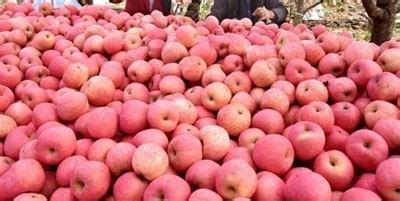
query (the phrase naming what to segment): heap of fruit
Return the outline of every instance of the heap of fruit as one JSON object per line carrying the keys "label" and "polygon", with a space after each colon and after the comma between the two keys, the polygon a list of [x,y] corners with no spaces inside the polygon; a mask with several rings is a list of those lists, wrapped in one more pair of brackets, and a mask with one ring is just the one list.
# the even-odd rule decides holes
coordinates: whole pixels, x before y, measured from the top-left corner
{"label": "heap of fruit", "polygon": [[69,6],[56,9],[46,3],[34,11],[29,3],[18,5],[8,2],[0,12],[0,200],[114,200],[118,201],[141,200],[198,201],[247,200],[270,201],[355,201],[400,200],[400,145],[400,127],[399,112],[400,78],[400,42],[392,40],[379,46],[362,41],[354,41],[349,33],[333,34],[320,24],[311,29],[302,24],[296,26],[286,23],[281,26],[259,22],[254,25],[249,19],[219,21],[214,17],[195,23],[190,18],[179,16],[164,16],[156,10],[149,15],[120,13],[104,7],[86,6],[79,9]]}

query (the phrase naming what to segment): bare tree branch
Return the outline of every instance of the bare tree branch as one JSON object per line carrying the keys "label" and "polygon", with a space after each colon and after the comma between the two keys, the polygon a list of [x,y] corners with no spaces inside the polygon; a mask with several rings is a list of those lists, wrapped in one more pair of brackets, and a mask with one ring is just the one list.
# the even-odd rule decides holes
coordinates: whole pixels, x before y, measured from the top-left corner
{"label": "bare tree branch", "polygon": [[362,0],[362,3],[368,15],[372,18],[379,18],[383,16],[385,11],[378,7],[377,6],[373,0]]}
{"label": "bare tree branch", "polygon": [[319,1],[313,4],[303,11],[303,14],[307,13],[307,12],[320,4],[324,2],[324,0],[319,0]]}

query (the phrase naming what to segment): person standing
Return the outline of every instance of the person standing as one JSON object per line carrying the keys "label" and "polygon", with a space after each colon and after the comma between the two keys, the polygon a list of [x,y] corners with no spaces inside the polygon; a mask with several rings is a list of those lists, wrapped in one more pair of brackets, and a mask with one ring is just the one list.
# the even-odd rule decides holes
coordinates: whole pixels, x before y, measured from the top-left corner
{"label": "person standing", "polygon": [[211,10],[211,15],[216,17],[221,21],[224,19],[232,19],[234,18],[239,19],[247,17],[251,19],[255,22],[261,20],[270,21],[274,23],[280,24],[284,22],[288,13],[287,10],[279,0],[215,0],[214,4]]}

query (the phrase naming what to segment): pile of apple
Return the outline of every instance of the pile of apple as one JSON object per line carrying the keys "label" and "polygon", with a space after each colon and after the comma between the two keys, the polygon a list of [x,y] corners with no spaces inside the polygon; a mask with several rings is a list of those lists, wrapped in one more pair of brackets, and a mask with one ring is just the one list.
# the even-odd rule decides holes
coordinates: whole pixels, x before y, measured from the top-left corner
{"label": "pile of apple", "polygon": [[0,200],[24,201],[29,200],[107,200],[126,201],[137,200],[200,201],[245,200],[272,201],[358,201],[400,200],[400,131],[399,109],[400,103],[400,41],[391,40],[379,46],[363,41],[355,41],[348,32],[337,34],[329,31],[321,24],[310,29],[303,24],[295,26],[287,23],[280,26],[258,22],[254,25],[249,19],[218,21],[214,16],[195,23],[190,18],[181,16],[165,16],[156,10],[149,15],[120,13],[106,7],[86,6],[78,9],[70,5],[57,9],[46,3],[35,11],[29,3],[20,4],[8,3],[0,9]]}

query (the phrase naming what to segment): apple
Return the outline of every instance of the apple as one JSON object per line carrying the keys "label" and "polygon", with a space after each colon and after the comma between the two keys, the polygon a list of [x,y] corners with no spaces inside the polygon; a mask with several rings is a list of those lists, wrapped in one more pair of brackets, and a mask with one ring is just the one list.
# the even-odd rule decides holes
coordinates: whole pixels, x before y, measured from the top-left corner
{"label": "apple", "polygon": [[85,82],[81,88],[81,92],[85,94],[90,104],[97,106],[103,106],[111,102],[112,100],[115,89],[115,87],[113,83],[109,78],[102,76],[95,76],[90,78],[87,82]]}
{"label": "apple", "polygon": [[390,158],[380,163],[376,171],[376,186],[379,191],[386,199],[391,200],[395,200],[399,198],[398,192],[399,188],[399,184],[400,185],[398,180],[399,176],[399,172],[397,168],[400,162],[399,158]]}
{"label": "apple", "polygon": [[364,170],[375,170],[379,164],[387,158],[389,150],[388,151],[388,146],[384,139],[378,134],[371,130],[365,129],[361,129],[351,134],[348,139],[345,146],[346,152],[348,156],[352,161],[354,165]]}
{"label": "apple", "polygon": [[124,142],[120,142],[111,147],[107,154],[105,162],[106,164],[114,175],[120,175],[125,172],[133,170],[132,169],[132,165],[131,160],[135,151],[136,147],[131,144]]}
{"label": "apple", "polygon": [[87,158],[90,160],[95,161],[99,161],[104,163],[106,161],[106,157],[111,148],[117,144],[114,140],[107,138],[101,138],[103,139],[99,139],[90,144],[90,146],[88,150],[87,151]]}
{"label": "apple", "polygon": [[228,133],[225,129],[219,126],[215,125],[206,125],[200,129],[200,135],[199,135],[202,145],[203,155],[203,159],[208,159],[212,160],[217,161],[221,159],[228,153],[230,146],[229,134]]}
{"label": "apple", "polygon": [[329,97],[328,90],[324,85],[323,83],[315,79],[308,79],[310,80],[305,80],[299,83],[296,88],[296,98],[299,103],[303,105],[306,105],[314,101],[316,101],[327,102]]}
{"label": "apple", "polygon": [[4,138],[13,130],[17,127],[17,124],[14,119],[13,119],[7,115],[1,114],[0,115],[0,125],[2,125],[1,129],[0,130],[0,138]]}
{"label": "apple", "polygon": [[139,177],[132,172],[128,172],[118,177],[118,178],[114,184],[113,189],[113,193],[115,201],[132,200],[141,200],[143,196],[145,190],[148,184],[148,182]]}
{"label": "apple", "polygon": [[293,59],[287,64],[285,69],[284,74],[287,80],[288,81],[295,85],[297,85],[301,82],[305,80],[311,79],[315,79],[317,78],[319,74],[318,70],[312,67],[308,62],[301,59]]}
{"label": "apple", "polygon": [[391,72],[394,73],[400,70],[399,67],[398,69],[399,63],[393,58],[397,58],[400,54],[400,50],[399,52],[398,48],[391,48],[393,49],[388,49],[383,51],[379,56],[377,59],[377,63],[382,67],[383,71],[387,72]]}
{"label": "apple", "polygon": [[220,109],[224,106],[228,104],[231,100],[232,94],[230,90],[225,84],[219,82],[215,82],[206,86],[202,92],[201,96],[201,100],[202,104],[205,108],[209,110],[216,111]]}
{"label": "apple", "polygon": [[72,192],[71,188],[65,188],[59,187],[61,188],[56,189],[51,196],[49,200],[52,201],[60,200],[65,201],[75,201],[76,199],[72,193]]}
{"label": "apple", "polygon": [[364,112],[364,119],[366,124],[369,128],[373,128],[376,123],[380,120],[384,119],[388,119],[392,118],[397,119],[399,116],[399,112],[396,106],[389,102],[379,100],[368,103],[365,107]]}
{"label": "apple", "polygon": [[359,200],[378,201],[382,200],[377,194],[369,190],[355,187],[344,192],[340,200],[343,201]]}
{"label": "apple", "polygon": [[[132,166],[136,174],[141,176],[145,178],[150,181],[154,180],[162,175],[167,171],[169,164],[168,155],[164,149],[159,146],[155,144],[149,143],[138,146],[134,152],[132,160]],[[159,158],[156,160],[151,160],[155,158]]]}
{"label": "apple", "polygon": [[385,72],[378,74],[370,78],[367,84],[367,88],[368,96],[373,100],[380,100],[391,101],[396,100],[399,95],[400,95],[400,91],[397,87],[400,83],[400,78],[391,73]]}
{"label": "apple", "polygon": [[62,187],[69,187],[70,182],[70,178],[78,166],[83,163],[87,161],[87,160],[84,156],[78,155],[74,155],[76,156],[72,156],[68,157],[65,159],[58,165],[56,173],[56,178],[57,184],[61,186]]}
{"label": "apple", "polygon": [[361,121],[361,113],[357,107],[353,104],[348,102],[337,102],[331,106],[335,119],[335,125],[336,125],[345,130],[348,132],[351,132],[356,129],[359,125]]}
{"label": "apple", "polygon": [[263,60],[259,60],[254,63],[251,67],[249,72],[249,76],[254,85],[258,87],[263,87],[263,88],[271,86],[277,79],[277,74],[276,69],[267,63],[267,61]]}
{"label": "apple", "polygon": [[198,189],[194,191],[193,191],[188,200],[191,201],[211,200],[218,201],[222,201],[223,199],[220,195],[215,192],[208,189],[201,188],[203,189]]}
{"label": "apple", "polygon": [[85,161],[77,166],[70,178],[70,182],[71,190],[74,196],[78,199],[99,199],[106,194],[111,182],[111,178],[110,173],[108,167],[104,163],[97,161]]}
{"label": "apple", "polygon": [[[304,121],[300,121],[286,128],[284,134],[289,140],[293,146],[296,157],[301,160],[310,160],[314,158],[322,152],[324,148],[325,142],[325,134],[321,127],[317,124],[312,122]],[[304,149],[304,147],[309,147],[308,149]]]}
{"label": "apple", "polygon": [[371,173],[365,173],[361,175],[356,182],[355,181],[354,187],[362,188],[373,191],[373,192],[378,193],[378,190],[376,186],[376,175]]}
{"label": "apple", "polygon": [[356,84],[350,79],[346,77],[338,77],[340,78],[330,79],[328,82],[328,89],[331,99],[336,102],[345,101],[349,102],[353,102],[356,98],[358,93]]}
{"label": "apple", "polygon": [[283,193],[285,200],[330,200],[331,196],[331,188],[327,180],[319,174],[310,171],[308,172],[301,172],[288,178],[283,188]]}
{"label": "apple", "polygon": [[[0,199],[7,200],[12,199],[21,194],[27,192],[39,192],[42,188],[44,184],[45,180],[45,173],[41,164],[37,161],[33,159],[22,159],[15,162],[0,178]],[[9,185],[11,183],[14,185]]]}
{"label": "apple", "polygon": [[252,155],[254,161],[257,167],[264,171],[269,171],[278,175],[282,175],[286,173],[291,167],[293,163],[294,159],[294,149],[290,142],[287,138],[280,135],[274,134],[270,134],[260,138],[255,144]]}
{"label": "apple", "polygon": [[179,201],[183,201],[188,200],[189,197],[191,193],[190,187],[186,181],[179,177],[175,175],[168,174],[159,177],[152,181],[148,186],[144,192],[143,199],[144,201],[148,201],[158,199],[174,200]]}

